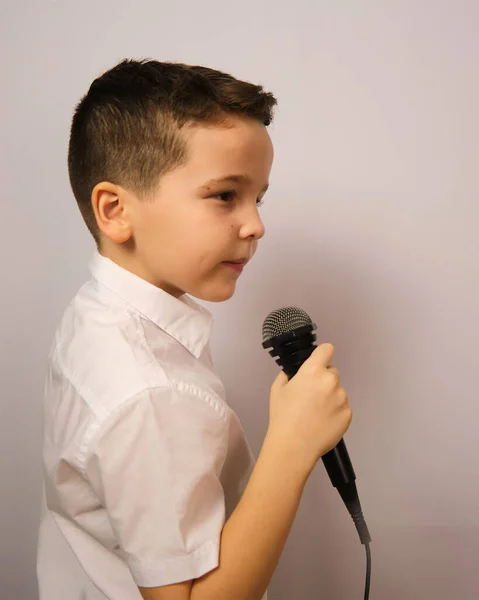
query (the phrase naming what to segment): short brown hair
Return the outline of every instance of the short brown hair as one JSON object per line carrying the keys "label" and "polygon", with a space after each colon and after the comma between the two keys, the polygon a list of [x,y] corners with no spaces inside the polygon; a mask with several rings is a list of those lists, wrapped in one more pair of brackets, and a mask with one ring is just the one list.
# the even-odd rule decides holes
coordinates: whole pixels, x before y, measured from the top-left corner
{"label": "short brown hair", "polygon": [[108,181],[129,188],[140,194],[147,193],[157,184],[161,175],[183,163],[186,159],[187,143],[179,131],[184,124],[190,122],[220,122],[231,114],[253,117],[268,126],[271,121],[273,109],[276,104],[276,98],[260,86],[239,80],[224,72],[201,66],[192,66],[179,63],[126,59],[93,81],[89,90],[76,107],[71,126],[68,156],[68,167],[71,186],[86,225],[98,244],[99,234],[91,202],[91,193],[97,182]]}

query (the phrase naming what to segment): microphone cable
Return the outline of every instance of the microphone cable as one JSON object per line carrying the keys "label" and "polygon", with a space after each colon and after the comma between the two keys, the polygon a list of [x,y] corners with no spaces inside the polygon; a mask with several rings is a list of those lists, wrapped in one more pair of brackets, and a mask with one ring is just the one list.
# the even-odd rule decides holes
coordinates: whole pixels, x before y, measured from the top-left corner
{"label": "microphone cable", "polygon": [[370,587],[371,575],[371,555],[370,544],[369,542],[365,544],[364,543],[366,552],[366,576],[364,596],[364,600],[369,600]]}

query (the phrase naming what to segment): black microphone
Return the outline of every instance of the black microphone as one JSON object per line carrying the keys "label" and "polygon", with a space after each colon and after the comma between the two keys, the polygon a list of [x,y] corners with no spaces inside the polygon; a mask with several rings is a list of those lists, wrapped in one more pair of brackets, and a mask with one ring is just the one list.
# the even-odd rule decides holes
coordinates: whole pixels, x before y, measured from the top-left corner
{"label": "black microphone", "polygon": [[[284,307],[270,313],[263,323],[263,345],[265,349],[271,348],[269,354],[275,358],[277,363],[289,378],[293,377],[316,348],[316,326],[305,311],[296,307]],[[338,491],[355,524],[362,544],[370,544],[371,538],[362,511],[355,482],[356,478],[344,440],[342,438],[337,446],[323,456],[322,460],[333,485]]]}

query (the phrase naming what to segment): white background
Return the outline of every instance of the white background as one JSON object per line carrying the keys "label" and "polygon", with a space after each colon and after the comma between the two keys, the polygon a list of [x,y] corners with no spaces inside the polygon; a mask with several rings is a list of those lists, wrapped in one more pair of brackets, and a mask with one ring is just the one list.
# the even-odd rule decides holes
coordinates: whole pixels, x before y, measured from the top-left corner
{"label": "white background", "polygon": [[[210,0],[184,2],[88,0],[2,0],[0,17],[1,69],[1,283],[0,510],[0,598],[36,599],[35,558],[41,479],[41,408],[45,357],[57,322],[65,306],[85,278],[92,245],[69,188],[65,156],[73,108],[95,77],[125,57],[181,61],[215,67],[264,86],[276,94],[280,103],[271,132],[277,153],[264,211],[267,233],[256,259],[243,274],[237,295],[229,303],[209,306],[217,317],[213,350],[234,406],[257,454],[267,425],[269,387],[277,371],[273,361],[261,347],[261,322],[272,309],[291,304],[305,308],[317,324],[320,341],[331,341],[355,415],[346,439],[356,472],[362,503],[373,538],[373,577],[371,600],[473,600],[479,598],[479,462],[478,423],[479,245],[478,170],[479,146],[479,3],[474,0],[241,1]],[[365,554],[342,503],[319,465],[308,484],[290,539],[271,585],[270,600],[351,600],[362,597]]]}

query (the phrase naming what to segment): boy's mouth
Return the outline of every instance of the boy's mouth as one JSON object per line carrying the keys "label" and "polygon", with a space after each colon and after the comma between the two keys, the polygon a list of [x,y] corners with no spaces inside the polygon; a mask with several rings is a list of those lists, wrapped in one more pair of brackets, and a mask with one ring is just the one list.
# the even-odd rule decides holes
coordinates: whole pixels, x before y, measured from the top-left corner
{"label": "boy's mouth", "polygon": [[230,267],[239,272],[242,272],[245,266],[249,260],[248,258],[242,258],[244,259],[240,259],[232,261],[223,261],[222,265],[223,264]]}

